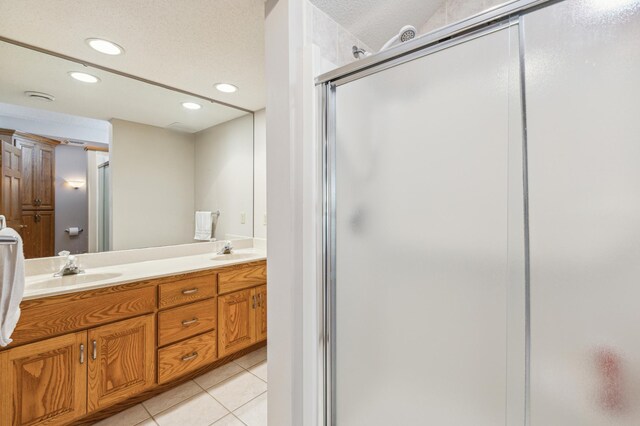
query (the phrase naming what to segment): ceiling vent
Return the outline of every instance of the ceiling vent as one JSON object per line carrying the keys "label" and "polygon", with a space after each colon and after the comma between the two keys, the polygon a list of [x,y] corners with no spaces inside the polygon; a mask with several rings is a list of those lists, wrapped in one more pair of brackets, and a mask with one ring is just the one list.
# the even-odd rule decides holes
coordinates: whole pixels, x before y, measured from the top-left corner
{"label": "ceiling vent", "polygon": [[30,98],[48,102],[54,101],[55,97],[52,95],[46,93],[33,91],[27,91],[23,93],[28,97]]}
{"label": "ceiling vent", "polygon": [[167,128],[175,131],[189,133],[193,133],[196,131],[195,130],[188,126],[182,123],[178,122],[174,122],[165,127]]}

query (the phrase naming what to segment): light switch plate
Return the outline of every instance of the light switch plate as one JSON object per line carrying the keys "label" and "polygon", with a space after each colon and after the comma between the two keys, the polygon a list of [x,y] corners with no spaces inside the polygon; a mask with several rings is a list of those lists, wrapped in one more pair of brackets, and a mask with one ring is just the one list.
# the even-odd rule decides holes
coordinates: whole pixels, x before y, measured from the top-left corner
{"label": "light switch plate", "polygon": [[245,224],[246,220],[246,214],[245,212],[241,212],[240,216],[240,220],[241,224]]}

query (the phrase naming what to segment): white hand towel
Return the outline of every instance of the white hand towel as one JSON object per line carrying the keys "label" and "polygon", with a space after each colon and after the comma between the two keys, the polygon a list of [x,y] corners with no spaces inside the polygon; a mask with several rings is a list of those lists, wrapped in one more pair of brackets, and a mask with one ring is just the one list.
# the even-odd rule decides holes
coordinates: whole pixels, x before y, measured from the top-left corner
{"label": "white hand towel", "polygon": [[24,260],[22,240],[19,234],[14,230],[10,228],[5,228],[0,231],[0,236],[13,237],[17,238],[18,243],[10,245],[0,245],[0,346],[6,346],[12,342],[11,336],[20,317],[20,304],[23,298],[25,283]]}
{"label": "white hand towel", "polygon": [[212,227],[212,212],[208,211],[196,211],[195,216],[195,233],[194,240],[208,241],[211,239]]}

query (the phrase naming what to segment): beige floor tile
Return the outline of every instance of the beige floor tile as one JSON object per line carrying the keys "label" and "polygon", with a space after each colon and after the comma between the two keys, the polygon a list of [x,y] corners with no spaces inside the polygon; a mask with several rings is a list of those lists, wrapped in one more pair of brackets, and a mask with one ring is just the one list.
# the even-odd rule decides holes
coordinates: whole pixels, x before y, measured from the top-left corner
{"label": "beige floor tile", "polygon": [[267,380],[267,361],[264,361],[250,368],[249,369],[250,372],[266,382]]}
{"label": "beige floor tile", "polygon": [[151,418],[135,425],[136,426],[158,426],[156,422]]}
{"label": "beige floor tile", "polygon": [[234,375],[244,371],[242,367],[232,362],[231,362],[222,366],[204,374],[194,379],[194,381],[204,389],[207,389],[225,380]]}
{"label": "beige floor tile", "polygon": [[232,414],[229,414],[223,418],[213,424],[212,426],[245,426],[243,422],[242,422],[236,417]]}
{"label": "beige floor tile", "polygon": [[237,363],[237,364],[246,369],[248,369],[253,366],[267,359],[267,350],[266,346],[261,348],[246,355],[234,361]]}
{"label": "beige floor tile", "polygon": [[230,412],[215,400],[208,393],[203,393],[197,395],[170,408],[154,416],[155,421],[161,426],[207,426],[220,419]]}
{"label": "beige floor tile", "polygon": [[139,404],[112,416],[99,422],[94,424],[94,426],[134,426],[150,418],[149,414],[142,405]]}
{"label": "beige floor tile", "polygon": [[203,392],[202,388],[192,381],[189,381],[152,398],[142,403],[144,407],[148,410],[151,415],[155,415],[199,393]]}
{"label": "beige floor tile", "polygon": [[213,397],[231,411],[232,411],[259,395],[263,393],[267,390],[267,384],[249,372],[245,372],[234,376],[225,381],[218,384],[207,390]]}
{"label": "beige floor tile", "polygon": [[267,426],[267,394],[266,392],[234,411],[234,414],[244,423],[248,426]]}

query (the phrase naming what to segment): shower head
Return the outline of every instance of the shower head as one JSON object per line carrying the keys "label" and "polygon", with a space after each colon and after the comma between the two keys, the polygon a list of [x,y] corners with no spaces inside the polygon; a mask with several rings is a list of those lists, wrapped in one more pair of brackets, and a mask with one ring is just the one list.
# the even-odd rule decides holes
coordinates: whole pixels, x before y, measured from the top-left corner
{"label": "shower head", "polygon": [[399,33],[397,34],[384,44],[380,51],[383,51],[389,48],[397,42],[403,43],[412,39],[416,37],[417,33],[416,28],[410,25],[405,25],[407,26],[402,27]]}

